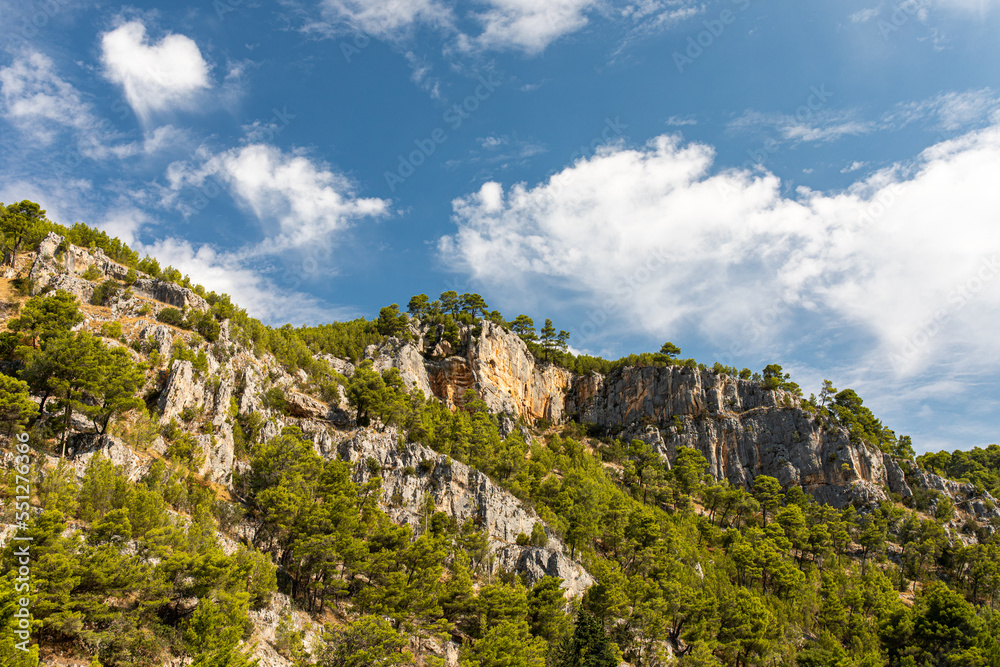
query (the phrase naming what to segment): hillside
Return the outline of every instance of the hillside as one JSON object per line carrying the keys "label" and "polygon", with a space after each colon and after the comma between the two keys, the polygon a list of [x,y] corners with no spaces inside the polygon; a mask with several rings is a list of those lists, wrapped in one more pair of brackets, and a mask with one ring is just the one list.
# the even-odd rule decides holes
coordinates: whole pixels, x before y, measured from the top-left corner
{"label": "hillside", "polygon": [[[467,294],[460,305],[414,297],[405,315],[394,304],[374,319],[295,329],[263,327],[228,299],[82,228],[66,229],[45,221],[9,260],[0,282],[0,409],[2,432],[0,651],[4,665],[308,665],[587,666],[722,665],[1000,665],[995,597],[1000,585],[995,532],[1000,511],[987,489],[930,473],[914,461],[907,442],[882,426],[850,389],[806,399],[777,365],[758,373],[679,360],[671,348],[614,362],[572,356],[555,332],[536,337],[533,322],[507,319]],[[16,536],[31,537],[32,654],[16,650]],[[18,477],[30,479],[28,499],[17,499]]]}

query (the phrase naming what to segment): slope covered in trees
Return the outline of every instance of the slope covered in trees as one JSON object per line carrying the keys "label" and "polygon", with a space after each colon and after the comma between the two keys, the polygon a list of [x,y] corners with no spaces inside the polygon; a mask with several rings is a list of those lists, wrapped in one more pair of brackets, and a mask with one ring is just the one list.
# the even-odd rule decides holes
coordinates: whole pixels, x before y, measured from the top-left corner
{"label": "slope covered in trees", "polygon": [[[64,235],[69,244],[94,247],[138,273],[187,285],[209,303],[208,311],[163,307],[138,319],[173,336],[162,349],[119,320],[96,320],[129,289],[124,280],[87,304],[58,289],[32,296],[21,271],[22,294],[5,306],[0,341],[0,443],[11,453],[14,433],[27,432],[32,453],[31,498],[15,503],[19,460],[5,455],[0,491],[6,533],[32,539],[32,653],[14,648],[15,542],[8,539],[0,554],[0,658],[9,665],[59,664],[59,654],[90,664],[244,666],[266,655],[273,665],[459,665],[473,667],[735,666],[1000,665],[998,538],[994,526],[961,514],[944,494],[834,508],[762,474],[746,489],[706,475],[707,461],[698,450],[680,447],[669,461],[646,441],[594,436],[587,424],[525,424],[495,413],[471,389],[458,411],[406,387],[396,369],[379,370],[364,354],[369,346],[414,335],[416,321],[437,327],[456,350],[488,319],[519,335],[537,359],[586,374],[630,366],[698,365],[673,344],[614,361],[570,354],[567,333],[522,314],[508,321],[476,294],[416,295],[403,313],[396,303],[382,309],[377,318],[307,327],[266,327],[237,306],[82,224],[68,229],[47,221],[38,207],[24,201],[0,213],[6,261],[19,267],[49,230]],[[542,520],[512,542],[521,547],[543,549],[555,535],[596,580],[581,596],[567,599],[558,578],[496,569],[488,525],[458,519],[435,502],[435,468],[463,462],[482,472]],[[854,391],[826,385],[798,407],[830,429],[843,428],[853,443],[912,460],[912,442],[884,427]],[[374,458],[352,463],[321,451],[358,433],[398,434],[398,448],[420,442],[442,456],[406,470],[384,470]],[[167,375],[186,362],[201,383],[228,397],[218,421],[189,405],[167,420],[157,412]],[[922,467],[993,490],[997,487],[997,447],[917,457]],[[397,524],[382,481],[392,474],[426,483],[417,524]],[[350,424],[292,415],[291,388],[350,411]],[[801,390],[777,364],[756,373],[717,365],[712,370],[801,397]],[[207,477],[209,451],[227,427],[236,443],[232,476],[220,485]],[[217,391],[237,359],[262,363],[263,385],[248,387],[247,374],[230,373],[232,394]],[[82,467],[68,446],[94,441],[111,443],[123,466],[94,453]]]}

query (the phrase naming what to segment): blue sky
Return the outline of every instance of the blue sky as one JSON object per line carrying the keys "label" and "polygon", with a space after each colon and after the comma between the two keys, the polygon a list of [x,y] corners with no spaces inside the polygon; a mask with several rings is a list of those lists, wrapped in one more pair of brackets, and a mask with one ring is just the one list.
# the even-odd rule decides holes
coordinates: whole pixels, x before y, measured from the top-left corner
{"label": "blue sky", "polygon": [[984,445],[998,440],[1000,274],[1000,2],[993,0],[825,1],[531,0],[334,0],[153,2],[128,4],[0,1],[6,28],[0,48],[0,201],[37,200],[55,221],[95,224],[235,299],[267,323],[314,323],[364,315],[420,292],[476,291],[510,317],[522,312],[570,331],[574,350],[614,357],[673,341],[698,360],[758,369],[777,361],[810,393],[826,378],[857,390],[888,426],[913,437],[918,450]]}

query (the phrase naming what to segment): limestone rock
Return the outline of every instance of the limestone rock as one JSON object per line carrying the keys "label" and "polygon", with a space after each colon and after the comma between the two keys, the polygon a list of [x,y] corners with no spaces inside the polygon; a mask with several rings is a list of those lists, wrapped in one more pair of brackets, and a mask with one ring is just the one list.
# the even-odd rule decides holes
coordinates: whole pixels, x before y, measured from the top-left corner
{"label": "limestone rock", "polygon": [[68,458],[78,477],[83,476],[89,463],[93,457],[99,453],[119,467],[131,482],[136,482],[149,470],[149,462],[144,460],[120,440],[107,434],[103,435],[88,433],[81,433],[73,436],[70,441],[73,454]]}
{"label": "limestone rock", "polygon": [[285,397],[288,411],[291,416],[302,418],[317,419],[326,419],[329,412],[329,407],[318,400],[297,391],[287,391]]}
{"label": "limestone rock", "polygon": [[158,409],[164,422],[179,416],[184,409],[189,407],[196,408],[204,404],[205,387],[203,382],[195,376],[194,368],[190,361],[177,359],[173,363],[165,386],[159,398]]}
{"label": "limestone rock", "polygon": [[798,407],[800,401],[785,392],[766,389],[759,384],[682,366],[619,369],[598,383],[586,387],[587,396],[573,399],[570,404],[581,405],[581,420],[609,428],[622,426],[626,438],[641,438],[672,461],[679,446],[696,448],[709,461],[709,472],[718,479],[727,478],[732,484],[749,487],[758,475],[771,475],[785,486],[799,485],[822,501],[840,507],[854,500],[873,503],[884,498],[888,480],[883,453],[851,442],[845,430],[820,423],[812,414]]}
{"label": "limestone rock", "polygon": [[173,331],[165,325],[157,324],[146,324],[140,331],[138,335],[139,340],[151,346],[151,349],[157,350],[163,359],[169,359],[174,336]]}
{"label": "limestone rock", "polygon": [[411,343],[405,343],[395,338],[390,338],[381,346],[372,350],[373,370],[380,373],[391,368],[396,368],[408,391],[419,389],[426,397],[432,394],[424,359],[417,346]]}
{"label": "limestone rock", "polygon": [[420,530],[422,518],[420,508],[426,493],[430,493],[438,510],[447,513],[461,524],[470,519],[487,532],[492,548],[503,563],[522,568],[531,583],[547,573],[559,572],[565,581],[564,588],[573,595],[581,592],[594,581],[583,568],[564,553],[565,548],[561,541],[553,536],[545,548],[516,545],[517,535],[530,535],[535,524],[542,522],[533,512],[525,508],[515,496],[497,486],[484,474],[418,444],[406,443],[401,446],[394,428],[382,433],[362,428],[350,438],[340,443],[337,449],[339,457],[362,464],[355,467],[355,481],[364,482],[372,475],[365,462],[374,461],[383,480],[383,508],[395,522],[409,524]]}
{"label": "limestone rock", "polygon": [[193,291],[170,282],[145,278],[141,278],[134,283],[131,288],[135,294],[156,300],[178,309],[189,308],[200,310],[208,310],[209,306],[207,302]]}
{"label": "limestone rock", "polygon": [[69,275],[41,273],[37,279],[29,278],[34,281],[31,294],[36,295],[40,294],[44,288],[48,288],[52,291],[62,290],[74,295],[83,303],[89,303],[94,293],[95,284],[81,278]]}
{"label": "limestone rock", "polygon": [[262,378],[253,366],[247,366],[243,371],[242,379],[243,391],[239,405],[239,412],[242,414],[251,414],[255,412],[261,411],[262,408],[259,396]]}

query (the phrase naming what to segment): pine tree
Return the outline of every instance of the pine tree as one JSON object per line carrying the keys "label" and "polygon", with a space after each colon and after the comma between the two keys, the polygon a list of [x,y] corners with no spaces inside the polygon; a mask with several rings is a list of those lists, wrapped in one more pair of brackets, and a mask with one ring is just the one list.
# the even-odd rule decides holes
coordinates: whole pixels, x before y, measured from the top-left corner
{"label": "pine tree", "polygon": [[603,626],[598,619],[589,613],[582,611],[577,614],[572,637],[564,644],[556,662],[557,667],[617,667],[620,661],[617,655],[617,647],[608,637]]}
{"label": "pine tree", "polygon": [[9,265],[14,266],[17,255],[26,240],[44,219],[46,212],[36,203],[26,200],[0,208],[0,232],[7,241],[7,248],[9,255]]}
{"label": "pine tree", "polygon": [[510,327],[513,332],[526,342],[534,342],[538,340],[535,330],[534,320],[526,315],[522,314],[517,316],[515,320],[511,323]]}
{"label": "pine tree", "polygon": [[552,320],[547,318],[540,332],[540,341],[544,352],[547,358],[551,360],[551,354],[557,344],[557,333],[553,325]]}
{"label": "pine tree", "polygon": [[34,347],[42,346],[51,338],[69,330],[85,318],[79,309],[79,302],[75,296],[63,290],[57,290],[55,294],[32,297],[24,306],[19,317],[9,322],[8,327],[11,331],[24,332],[29,338],[30,345]]}
{"label": "pine tree", "polygon": [[8,436],[21,429],[27,422],[38,414],[38,408],[30,398],[29,387],[27,383],[0,373],[0,425],[4,426]]}

